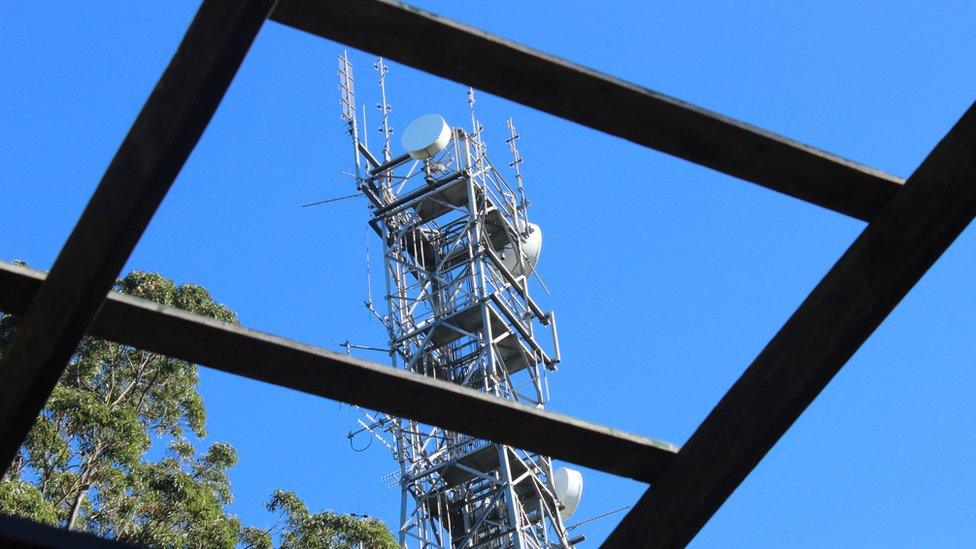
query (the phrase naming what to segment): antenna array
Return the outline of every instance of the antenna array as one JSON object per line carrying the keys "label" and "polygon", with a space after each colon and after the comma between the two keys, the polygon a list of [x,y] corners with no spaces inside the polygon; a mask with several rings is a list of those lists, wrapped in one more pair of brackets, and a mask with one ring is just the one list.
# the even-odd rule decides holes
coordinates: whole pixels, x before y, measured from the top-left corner
{"label": "antenna array", "polygon": [[[378,159],[356,132],[352,65],[343,53],[339,71],[342,109],[357,153],[357,188],[370,201],[370,226],[383,243],[387,313],[382,317],[389,339],[389,351],[394,367],[452,382],[530,406],[544,407],[549,398],[546,376],[560,361],[554,312],[543,312],[530,295],[528,282],[541,248],[541,229],[528,221],[514,124],[508,120],[516,188],[512,187],[487,157],[482,125],[474,114],[474,90],[467,90],[472,130],[451,127],[437,115],[424,115],[404,130],[404,142],[416,143],[418,149],[393,157],[386,85],[388,68],[381,57],[373,67],[378,71],[383,149]],[[349,434],[369,433],[384,441],[400,468],[395,482],[401,487],[401,519],[398,529],[401,545],[423,547],[570,548],[563,519],[567,507],[575,508],[582,485],[578,480],[574,502],[557,493],[551,459],[534,453],[380,413],[365,411],[358,430]],[[360,152],[367,163],[364,170],[359,165]],[[346,350],[358,347],[345,342]]]}

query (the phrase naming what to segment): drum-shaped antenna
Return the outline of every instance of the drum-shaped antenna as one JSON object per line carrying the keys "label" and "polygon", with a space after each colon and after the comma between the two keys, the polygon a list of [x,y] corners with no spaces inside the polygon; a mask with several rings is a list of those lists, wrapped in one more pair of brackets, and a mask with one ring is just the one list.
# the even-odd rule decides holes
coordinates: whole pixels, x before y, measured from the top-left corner
{"label": "drum-shaped antenna", "polygon": [[416,119],[407,126],[401,137],[401,143],[412,158],[423,160],[431,158],[439,152],[446,148],[451,138],[451,130],[444,118],[436,114],[426,114]]}

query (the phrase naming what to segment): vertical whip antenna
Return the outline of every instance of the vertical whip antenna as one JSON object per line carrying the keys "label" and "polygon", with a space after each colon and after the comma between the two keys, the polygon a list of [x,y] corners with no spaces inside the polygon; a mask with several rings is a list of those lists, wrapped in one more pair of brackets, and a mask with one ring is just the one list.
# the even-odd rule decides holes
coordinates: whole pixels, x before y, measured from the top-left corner
{"label": "vertical whip antenna", "polygon": [[471,120],[472,134],[472,143],[474,146],[479,171],[483,170],[483,158],[486,153],[486,147],[482,139],[482,133],[483,127],[476,117],[475,110],[475,93],[472,86],[467,89],[467,95]]}
{"label": "vertical whip antenna", "polygon": [[381,102],[376,106],[381,110],[382,116],[382,124],[378,130],[384,135],[384,146],[383,153],[385,162],[389,162],[391,158],[390,137],[393,131],[389,125],[389,114],[392,109],[388,103],[387,98],[385,82],[385,78],[388,71],[388,67],[384,62],[383,57],[379,57],[373,67],[378,71],[379,78],[378,78],[381,97]]}
{"label": "vertical whip antenna", "polygon": [[475,115],[475,95],[473,87],[469,87],[467,91],[467,100],[468,100],[471,122],[472,133],[475,134],[478,132],[478,126],[477,121]]}
{"label": "vertical whip antenna", "polygon": [[354,84],[353,69],[348,57],[348,52],[344,51],[339,57],[339,66],[338,70],[340,97],[341,119],[347,122],[349,134],[352,138],[357,176],[361,176],[361,164],[359,148],[359,141],[356,114],[355,88]]}
{"label": "vertical whip antenna", "polygon": [[524,188],[523,179],[520,170],[522,159],[517,143],[520,136],[517,131],[512,118],[509,117],[506,124],[509,130],[509,138],[505,141],[508,143],[513,159],[509,166],[514,170],[517,185],[517,189],[520,195],[520,199],[524,202]]}
{"label": "vertical whip antenna", "polygon": [[[367,121],[367,117],[366,106],[362,104],[362,125],[364,128],[368,128]],[[362,145],[367,148],[369,148],[368,143],[368,132],[364,132]]]}
{"label": "vertical whip antenna", "polygon": [[[517,208],[521,216],[522,220],[527,222],[527,209],[528,203],[525,197],[523,178],[520,170],[520,166],[522,162],[521,154],[517,143],[520,137],[514,124],[513,119],[509,117],[506,123],[509,130],[509,138],[505,141],[508,143],[512,156],[512,160],[509,165],[514,171],[516,182],[516,187],[519,197],[519,202]],[[547,294],[549,289],[546,289]]]}
{"label": "vertical whip antenna", "polygon": [[366,307],[372,312],[372,307],[371,276],[371,270],[369,252],[369,226],[367,225],[365,229],[365,244],[366,274],[367,290]]}

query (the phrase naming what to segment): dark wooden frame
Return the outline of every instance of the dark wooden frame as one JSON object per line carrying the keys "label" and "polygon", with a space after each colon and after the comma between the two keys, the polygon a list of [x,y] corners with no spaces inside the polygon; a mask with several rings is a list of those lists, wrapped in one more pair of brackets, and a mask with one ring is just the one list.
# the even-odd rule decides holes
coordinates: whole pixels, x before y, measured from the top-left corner
{"label": "dark wooden frame", "polygon": [[[521,447],[652,484],[604,544],[609,547],[681,546],[689,542],[817,395],[976,215],[976,106],[969,109],[907,181],[592,70],[388,0],[205,0],[173,59],[142,111],[48,275],[0,263],[0,309],[25,317],[0,367],[0,467],[6,470],[79,341],[86,332],[274,384],[399,415]],[[268,13],[272,20],[443,76],[870,223],[713,410],[683,448],[498,399],[460,387],[109,292],[111,285],[207,124]],[[0,540],[48,546],[95,543],[79,533],[52,533],[50,528],[0,516]]]}

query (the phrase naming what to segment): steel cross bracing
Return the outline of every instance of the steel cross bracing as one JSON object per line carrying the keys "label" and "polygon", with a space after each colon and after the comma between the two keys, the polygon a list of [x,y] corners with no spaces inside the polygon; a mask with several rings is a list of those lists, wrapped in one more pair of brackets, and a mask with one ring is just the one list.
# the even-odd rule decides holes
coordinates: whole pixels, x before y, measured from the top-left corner
{"label": "steel cross bracing", "polygon": [[[479,123],[472,117],[472,129],[453,128],[449,146],[431,159],[391,158],[384,61],[378,61],[384,148],[379,161],[361,140],[355,112],[353,70],[346,54],[339,61],[340,103],[357,160],[357,186],[368,198],[372,215],[369,223],[383,241],[387,313],[381,317],[387,329],[394,367],[453,383],[541,409],[549,398],[545,373],[559,362],[554,314],[542,312],[530,297],[528,280],[533,271],[520,248],[531,227],[521,182],[513,189],[488,158]],[[410,420],[367,412],[361,429],[379,437],[392,450],[400,468],[401,505],[400,542],[421,547],[570,547],[559,512],[561,504],[554,492],[550,457]],[[553,353],[536,336],[540,328],[546,328]]]}
{"label": "steel cross bracing", "polygon": [[[970,107],[907,182],[879,171],[613,77],[390,0],[254,0],[205,0],[172,60],[131,129],[48,275],[0,262],[0,309],[25,318],[0,366],[0,469],[6,469],[83,332],[252,378],[417,421],[416,432],[435,440],[444,434],[422,425],[435,425],[650,483],[651,487],[605,543],[610,547],[673,547],[687,543],[936,260],[976,215],[976,104]],[[107,291],[206,126],[269,10],[274,21],[448,78],[829,209],[869,222],[865,230],[707,418],[680,452],[673,446],[514,402],[433,377],[379,365]],[[117,544],[8,517],[0,517],[0,542],[41,547],[98,547]],[[422,232],[403,232],[414,250],[426,252]],[[385,163],[365,151],[362,156],[373,170]],[[537,319],[546,317],[526,295],[525,303]]]}

